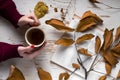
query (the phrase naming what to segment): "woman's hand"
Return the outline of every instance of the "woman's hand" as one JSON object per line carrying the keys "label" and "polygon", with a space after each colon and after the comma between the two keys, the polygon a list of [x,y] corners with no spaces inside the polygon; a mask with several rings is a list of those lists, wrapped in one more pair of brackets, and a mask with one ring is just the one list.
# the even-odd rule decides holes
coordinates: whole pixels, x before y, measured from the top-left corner
{"label": "woman's hand", "polygon": [[32,14],[22,16],[19,20],[18,23],[18,24],[20,27],[28,25],[32,26],[36,26],[40,25],[40,23],[36,16],[34,15],[36,14],[30,13]]}
{"label": "woman's hand", "polygon": [[34,46],[26,46],[28,47],[20,46],[18,47],[18,51],[19,55],[23,57],[23,58],[32,59],[39,54],[40,54],[41,48],[42,50],[46,43],[45,41],[44,45],[35,50],[33,49],[35,49]]}

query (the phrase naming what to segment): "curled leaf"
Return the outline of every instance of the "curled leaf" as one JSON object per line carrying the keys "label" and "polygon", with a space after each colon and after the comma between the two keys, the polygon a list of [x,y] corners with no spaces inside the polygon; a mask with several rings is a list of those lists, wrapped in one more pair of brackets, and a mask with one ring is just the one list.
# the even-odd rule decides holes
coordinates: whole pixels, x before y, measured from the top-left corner
{"label": "curled leaf", "polygon": [[102,76],[98,79],[101,80],[106,80],[107,77],[106,76]]}
{"label": "curled leaf", "polygon": [[73,41],[75,40],[66,38],[62,38],[58,40],[55,42],[55,44],[65,46],[69,46],[73,44],[75,42]]}
{"label": "curled leaf", "polygon": [[83,15],[81,19],[82,20],[86,18],[92,17],[93,19],[94,17],[94,21],[95,20],[97,24],[102,24],[103,20],[95,14],[90,11],[86,11]]}
{"label": "curled leaf", "polygon": [[70,76],[67,72],[63,72],[65,73],[61,73],[59,76],[59,80],[68,80]]}
{"label": "curled leaf", "polygon": [[89,53],[88,54],[88,50],[83,48],[82,48],[78,49],[78,51],[79,53],[87,56],[89,57],[93,56]]}
{"label": "curled leaf", "polygon": [[120,69],[117,75],[117,79],[119,79],[120,77]]}
{"label": "curled leaf", "polygon": [[86,34],[82,36],[77,39],[76,42],[78,44],[82,43],[83,41],[92,39],[94,36],[93,34]]}
{"label": "curled leaf", "polygon": [[25,79],[22,73],[19,69],[12,65],[11,65],[9,77],[8,76],[7,80],[25,80]]}
{"label": "curled leaf", "polygon": [[48,7],[45,3],[41,2],[38,2],[35,7],[34,10],[34,12],[36,16],[38,19],[44,16],[48,11]]}
{"label": "curled leaf", "polygon": [[116,31],[115,40],[116,41],[119,39],[120,35],[120,26],[119,26]]}
{"label": "curled leaf", "polygon": [[112,68],[112,66],[108,63],[106,61],[105,66],[107,75],[110,75]]}
{"label": "curled leaf", "polygon": [[97,36],[95,40],[95,51],[97,54],[100,48],[101,42],[101,41],[99,37]]}
{"label": "curled leaf", "polygon": [[36,69],[38,70],[38,73],[40,80],[52,80],[51,74],[50,73],[45,71],[41,68]]}
{"label": "curled leaf", "polygon": [[72,63],[73,68],[78,69],[80,69],[80,65],[75,63]]}
{"label": "curled leaf", "polygon": [[52,20],[48,20],[47,19],[46,24],[48,24],[52,26],[58,30],[64,31],[67,32],[73,32],[75,30],[69,27],[64,25],[66,24],[63,23],[63,21],[56,19],[50,19]]}

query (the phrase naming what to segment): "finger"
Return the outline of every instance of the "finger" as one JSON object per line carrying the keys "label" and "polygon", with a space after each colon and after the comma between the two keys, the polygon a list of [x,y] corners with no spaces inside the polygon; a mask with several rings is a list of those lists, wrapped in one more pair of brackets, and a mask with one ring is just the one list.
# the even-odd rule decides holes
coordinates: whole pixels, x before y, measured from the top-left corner
{"label": "finger", "polygon": [[30,53],[32,49],[33,50],[34,49],[34,45],[30,45],[32,46],[27,46],[24,50],[25,53]]}

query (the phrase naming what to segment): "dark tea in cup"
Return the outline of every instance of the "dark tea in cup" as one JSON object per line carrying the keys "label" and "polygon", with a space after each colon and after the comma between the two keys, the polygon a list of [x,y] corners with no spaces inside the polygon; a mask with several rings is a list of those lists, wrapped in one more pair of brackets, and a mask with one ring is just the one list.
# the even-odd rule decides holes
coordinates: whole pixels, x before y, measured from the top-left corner
{"label": "dark tea in cup", "polygon": [[34,45],[35,47],[39,47],[43,45],[45,41],[45,34],[44,33],[40,28],[36,27],[32,27],[28,29],[25,34],[25,38],[26,42],[30,45]]}

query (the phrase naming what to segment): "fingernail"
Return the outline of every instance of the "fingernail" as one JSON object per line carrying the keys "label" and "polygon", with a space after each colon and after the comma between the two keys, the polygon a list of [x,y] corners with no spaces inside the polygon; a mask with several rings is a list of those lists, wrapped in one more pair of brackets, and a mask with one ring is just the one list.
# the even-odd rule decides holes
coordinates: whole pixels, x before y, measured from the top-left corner
{"label": "fingernail", "polygon": [[34,45],[31,45],[31,48],[34,48]]}

